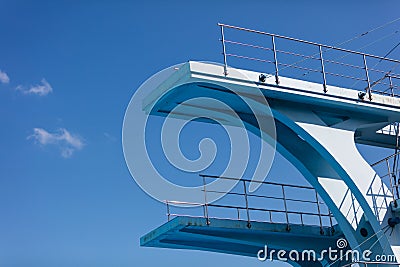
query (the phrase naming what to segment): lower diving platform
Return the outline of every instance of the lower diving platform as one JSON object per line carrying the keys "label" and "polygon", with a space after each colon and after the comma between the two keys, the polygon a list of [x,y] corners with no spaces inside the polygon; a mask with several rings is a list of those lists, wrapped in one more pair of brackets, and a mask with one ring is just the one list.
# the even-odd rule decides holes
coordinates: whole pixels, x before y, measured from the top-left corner
{"label": "lower diving platform", "polygon": [[[304,250],[311,250],[318,251],[322,247],[330,247],[335,248],[337,240],[344,237],[339,228],[333,225],[334,231],[329,227],[324,227],[324,231],[329,234],[321,235],[319,226],[307,225],[292,225],[289,232],[286,223],[252,222],[250,229],[246,220],[239,220],[212,218],[207,219],[198,217],[178,216],[147,234],[140,239],[141,246],[152,247],[183,249],[199,250],[233,254],[252,257],[257,257],[258,252],[266,245],[268,246],[268,251],[291,250],[296,250],[300,252]],[[320,262],[308,262],[306,266],[322,266]],[[308,247],[304,246],[305,240],[307,240]]]}

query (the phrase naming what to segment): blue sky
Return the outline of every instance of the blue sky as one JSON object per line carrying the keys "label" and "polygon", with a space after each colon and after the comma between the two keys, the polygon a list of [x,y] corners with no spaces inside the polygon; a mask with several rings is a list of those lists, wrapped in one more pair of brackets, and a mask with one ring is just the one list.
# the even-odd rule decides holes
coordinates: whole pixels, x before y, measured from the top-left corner
{"label": "blue sky", "polygon": [[[142,192],[130,176],[124,161],[121,143],[122,122],[125,110],[133,93],[148,77],[166,67],[190,60],[203,60],[221,62],[218,21],[329,44],[336,44],[398,17],[399,2],[385,1],[166,1],[52,1],[0,1],[0,215],[0,266],[160,266],[201,266],[219,264],[235,266],[260,266],[256,259],[202,252],[139,248],[139,238],[165,221],[165,207]],[[366,48],[366,52],[382,55],[400,40],[399,34],[376,45]],[[390,33],[393,27],[364,37],[345,46],[355,50],[383,35]],[[387,153],[383,151],[372,154],[370,148],[364,148],[363,153],[372,160]],[[398,58],[399,52],[391,56]]]}

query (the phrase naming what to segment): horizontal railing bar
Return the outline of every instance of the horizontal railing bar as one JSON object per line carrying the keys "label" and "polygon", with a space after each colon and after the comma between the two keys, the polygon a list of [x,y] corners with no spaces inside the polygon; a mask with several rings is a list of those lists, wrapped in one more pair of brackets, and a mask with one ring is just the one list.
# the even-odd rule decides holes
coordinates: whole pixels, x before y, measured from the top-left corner
{"label": "horizontal railing bar", "polygon": [[234,26],[220,23],[218,23],[218,26],[223,27],[235,29],[245,31],[269,36],[293,41],[312,45],[319,47],[319,46],[325,48],[340,51],[364,56],[388,61],[398,63],[400,63],[400,60],[397,60],[374,55],[356,51],[351,50],[323,44],[318,43],[304,40],[285,36],[256,30],[254,30],[246,28]]}
{"label": "horizontal railing bar", "polygon": [[386,157],[386,158],[380,160],[372,164],[371,165],[371,166],[375,166],[383,162],[384,162],[389,159],[395,156],[400,154],[400,151],[396,153]]}
{"label": "horizontal railing bar", "polygon": [[269,51],[273,50],[271,48],[263,47],[263,46],[248,44],[249,43],[236,42],[238,41],[225,40],[226,44],[227,43],[238,45],[249,47],[265,50]]}
{"label": "horizontal railing bar", "polygon": [[[235,209],[245,210],[247,209],[249,210],[260,211],[278,213],[298,214],[313,216],[321,216],[325,217],[330,216],[330,213],[314,213],[310,212],[290,211],[272,209],[268,209],[251,207],[245,208],[247,207],[241,206],[226,205],[218,204],[207,204],[208,207],[224,208]],[[190,202],[172,201],[168,201],[168,203],[174,203],[191,204]],[[171,213],[169,214],[173,216],[177,214]],[[205,204],[201,204],[198,206],[205,206]],[[192,206],[197,206],[197,203]],[[200,216],[198,217],[202,217],[204,216]]]}
{"label": "horizontal railing bar", "polygon": [[182,204],[196,206],[204,206],[204,203],[187,202],[181,201],[165,200],[164,203],[169,204]]}
{"label": "horizontal railing bar", "polygon": [[321,72],[320,70],[312,69],[310,68],[297,66],[292,64],[282,63],[277,63],[280,65],[287,67],[298,69],[304,70],[312,72],[316,72],[317,73]]}
{"label": "horizontal railing bar", "polygon": [[302,54],[291,52],[282,50],[278,50],[277,48],[276,52],[283,53],[283,54],[287,54],[291,55],[305,58],[309,59],[320,60],[320,58],[318,57],[310,56]]}
{"label": "horizontal railing bar", "polygon": [[251,182],[265,184],[280,186],[282,186],[296,188],[310,189],[315,190],[313,187],[307,186],[298,185],[288,184],[279,183],[275,182],[257,181],[253,181],[248,179],[238,178],[228,177],[212,175],[203,174],[199,174],[199,176],[207,178],[219,179],[234,180],[241,180],[247,182]]}
{"label": "horizontal railing bar", "polygon": [[[209,216],[209,219],[223,219],[235,221],[248,221],[244,219],[240,219],[229,217],[223,217]],[[183,216],[193,218],[204,218],[204,216],[187,215],[185,214],[169,214],[172,216]],[[262,220],[252,219],[251,222],[270,222],[267,220]],[[306,224],[309,225],[314,225],[316,226],[320,224],[314,224],[310,223],[312,224]],[[328,227],[328,225],[324,225],[324,227]],[[278,223],[280,222],[276,222],[274,223]]]}
{"label": "horizontal railing bar", "polygon": [[233,54],[231,54],[227,53],[226,56],[230,56],[233,57],[246,59],[250,60],[263,62],[270,63],[274,63],[273,61],[261,59],[252,57],[244,56]]}
{"label": "horizontal railing bar", "polygon": [[361,81],[367,81],[366,79],[360,78],[359,78],[352,76],[341,74],[334,73],[328,72],[324,72],[328,75],[339,77],[351,79]]}
{"label": "horizontal railing bar", "polygon": [[[327,59],[324,59],[324,62],[329,62],[329,63],[341,65],[354,68],[359,69],[364,69],[364,67],[362,66],[355,65],[348,63],[341,62]],[[385,73],[383,70],[382,73]]]}
{"label": "horizontal railing bar", "polygon": [[[264,50],[268,51],[272,51],[272,49],[267,47],[240,42],[229,40],[225,40],[226,44],[227,43],[238,45],[255,48]],[[320,59],[319,57],[311,56],[306,55],[277,49],[276,52],[305,58],[317,60],[321,60]],[[323,60],[326,62],[354,68],[359,69],[365,69],[363,68],[365,67],[352,64],[337,61],[328,59]],[[388,72],[387,71],[371,68],[368,71],[381,73],[383,74],[387,74]],[[400,77],[395,76],[391,76],[391,77],[396,78],[400,78]]]}
{"label": "horizontal railing bar", "polygon": [[[266,60],[253,57],[244,56],[235,54],[227,53],[226,56],[234,57],[238,58],[245,59],[262,62],[274,64],[274,62],[270,60]],[[297,66],[292,64],[282,63],[278,63],[278,65],[285,66],[285,67],[299,69],[307,71],[312,72],[318,73],[322,71],[305,67]],[[363,78],[359,78],[352,76],[336,73],[329,72],[325,72],[325,74],[332,76],[340,77],[359,81],[367,81],[367,80]],[[336,64],[347,65],[354,68],[359,68],[359,66],[343,63],[330,61],[332,63]],[[380,82],[377,83],[384,85],[389,85],[388,83]],[[398,86],[394,85],[391,86],[394,88],[398,88]],[[373,91],[379,93],[382,91]],[[329,60],[324,60],[328,61],[329,63]],[[391,95],[393,94],[388,94]]]}
{"label": "horizontal railing bar", "polygon": [[247,210],[261,211],[279,213],[299,214],[314,216],[321,216],[325,217],[330,216],[330,214],[320,213],[303,212],[297,211],[287,211],[283,210],[267,209],[250,207],[246,208],[247,207],[237,206],[228,205],[214,204],[206,204],[210,207],[224,208],[239,209],[244,210],[249,209]]}
{"label": "horizontal railing bar", "polygon": [[[269,199],[281,200],[285,200],[294,202],[309,203],[316,204],[318,203],[316,201],[306,200],[296,199],[279,197],[270,196],[266,196],[254,194],[248,194],[233,192],[226,192],[210,190],[206,190],[207,193],[214,193],[230,195],[236,195],[243,196],[247,195],[249,197],[253,197]],[[318,202],[320,204],[326,204],[323,202]],[[204,191],[204,189],[201,190]]]}

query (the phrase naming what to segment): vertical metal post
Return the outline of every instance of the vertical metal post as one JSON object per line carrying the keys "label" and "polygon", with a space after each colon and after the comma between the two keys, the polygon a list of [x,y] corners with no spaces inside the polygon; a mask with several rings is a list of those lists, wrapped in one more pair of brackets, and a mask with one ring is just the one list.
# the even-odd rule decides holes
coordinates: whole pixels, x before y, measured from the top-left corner
{"label": "vertical metal post", "polygon": [[228,75],[227,66],[227,62],[226,49],[225,42],[224,31],[224,27],[223,25],[219,26],[221,27],[221,39],[223,52],[224,68],[224,75],[226,76]]}
{"label": "vertical metal post", "polygon": [[329,214],[330,226],[332,231],[333,231],[333,227],[332,214],[330,210],[328,210]]}
{"label": "vertical metal post", "polygon": [[356,224],[357,228],[358,227],[357,212],[355,207],[355,203],[354,201],[355,199],[353,194],[351,193],[350,197],[351,196],[353,210],[354,216],[354,220]]}
{"label": "vertical metal post", "polygon": [[269,215],[270,223],[272,223],[272,213],[273,212],[269,211]]}
{"label": "vertical metal post", "polygon": [[248,206],[249,206],[248,203],[247,191],[246,186],[246,182],[247,181],[243,180],[244,192],[245,199],[245,203],[247,218],[248,224],[247,222],[247,227],[249,228],[251,227],[250,218]]}
{"label": "vertical metal post", "polygon": [[[387,208],[389,207],[389,204],[387,202],[387,192],[385,192],[385,187],[382,179],[380,179],[381,181],[381,190],[383,191],[384,201]],[[371,189],[372,191],[372,186]]]}
{"label": "vertical metal post", "polygon": [[[386,159],[386,163],[388,170],[388,175],[390,182],[391,191],[393,198],[393,202],[394,206],[396,204],[395,200],[394,187],[393,180],[392,182],[393,177],[391,173],[390,165],[388,159]],[[394,182],[396,182],[395,180]]]}
{"label": "vertical metal post", "polygon": [[170,212],[169,203],[167,199],[166,201],[167,213],[167,218],[169,222],[170,220]]}
{"label": "vertical metal post", "polygon": [[237,217],[239,221],[240,219],[240,211],[238,207],[237,209]]}
{"label": "vertical metal post", "polygon": [[304,226],[303,217],[303,213],[300,213],[300,215],[301,225]]}
{"label": "vertical metal post", "polygon": [[394,88],[392,78],[389,74],[388,79],[389,77],[389,89],[390,87],[392,97],[394,97],[394,89],[393,91]]}
{"label": "vertical metal post", "polygon": [[323,79],[323,90],[325,94],[327,91],[326,74],[325,72],[324,61],[322,53],[322,47],[323,46],[319,45],[319,51],[321,66],[321,71]]}
{"label": "vertical metal post", "polygon": [[272,36],[272,48],[274,57],[275,73],[275,81],[277,85],[280,83],[279,78],[279,71],[277,57],[277,53],[276,49],[275,38],[273,34]]}
{"label": "vertical metal post", "polygon": [[[380,189],[379,189],[377,194],[374,194],[373,191],[373,186],[371,186],[370,189],[369,188],[372,198],[373,204],[373,208],[375,212],[375,214],[379,219],[379,214],[377,200],[376,202],[377,197],[378,196],[375,196],[380,194]],[[376,178],[376,174],[375,176],[371,184],[373,184]],[[381,181],[382,183],[382,178]]]}
{"label": "vertical metal post", "polygon": [[282,188],[282,192],[284,204],[285,213],[286,217],[287,227],[288,232],[290,230],[290,226],[288,212],[286,198],[284,187],[284,185],[282,185],[281,188]]}
{"label": "vertical metal post", "polygon": [[323,230],[322,219],[320,207],[319,199],[317,190],[314,190],[315,192],[316,201],[317,205],[318,214],[320,226],[320,233],[323,234]]}
{"label": "vertical metal post", "polygon": [[207,196],[206,189],[206,183],[204,175],[202,178],[203,178],[203,183],[204,199],[204,209],[207,226],[208,225],[210,224],[208,210]]}
{"label": "vertical metal post", "polygon": [[365,68],[367,83],[367,93],[369,97],[370,102],[372,99],[371,87],[369,75],[366,59],[366,58],[365,54],[363,54],[364,70]]}

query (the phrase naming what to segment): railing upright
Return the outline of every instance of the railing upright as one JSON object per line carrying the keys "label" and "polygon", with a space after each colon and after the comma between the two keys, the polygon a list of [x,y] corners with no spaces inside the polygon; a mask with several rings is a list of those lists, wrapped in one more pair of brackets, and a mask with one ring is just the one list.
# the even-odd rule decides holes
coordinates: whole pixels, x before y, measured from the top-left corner
{"label": "railing upright", "polygon": [[206,183],[205,176],[202,176],[203,180],[203,184],[204,198],[204,214],[205,212],[204,217],[205,215],[207,225],[211,224],[210,223],[208,211],[207,195],[206,188]]}
{"label": "railing upright", "polygon": [[220,25],[221,33],[221,40],[223,52],[221,53],[223,53],[224,63],[224,75],[227,76],[228,74],[227,67],[227,63],[226,48],[225,41],[224,30],[224,26],[222,25]]}
{"label": "railing upright", "polygon": [[284,186],[285,185],[280,186],[282,187],[282,192],[284,204],[285,213],[286,217],[287,229],[289,232],[290,228],[289,218],[288,211],[286,197]]}
{"label": "railing upright", "polygon": [[247,181],[243,180],[244,194],[245,199],[245,203],[247,218],[247,227],[249,228],[251,227],[250,218],[249,209],[248,198],[247,193],[246,182]]}
{"label": "railing upright", "polygon": [[352,192],[350,196],[351,196],[351,197],[353,213],[354,213],[354,218],[352,221],[353,223],[353,220],[355,221],[357,228],[358,226],[357,211],[355,205],[355,198]]}
{"label": "railing upright", "polygon": [[325,70],[324,61],[322,53],[322,47],[323,46],[319,45],[319,51],[321,66],[321,71],[323,79],[323,90],[325,94],[327,92],[327,88],[326,75]]}
{"label": "railing upright", "polygon": [[322,220],[321,211],[320,207],[319,202],[318,192],[315,190],[314,189],[315,193],[316,201],[318,213],[318,215],[320,226],[320,231],[322,235],[323,233],[323,229]]}
{"label": "railing upright", "polygon": [[389,83],[389,89],[390,87],[392,97],[394,97],[394,89],[393,85],[392,76],[388,75]]}
{"label": "railing upright", "polygon": [[387,158],[385,159],[388,170],[388,175],[390,183],[391,191],[393,197],[393,201],[394,205],[396,203],[395,200],[394,187],[395,181],[393,181],[393,177],[390,166],[389,159],[390,158]]}
{"label": "railing upright", "polygon": [[170,211],[169,204],[168,200],[165,201],[167,210],[167,216],[169,222],[170,220]]}
{"label": "railing upright", "polygon": [[278,65],[277,54],[275,40],[275,36],[273,35],[271,36],[272,42],[272,47],[274,58],[275,74],[275,81],[277,85],[280,83],[279,78],[279,70]]}
{"label": "railing upright", "polygon": [[368,95],[370,101],[372,100],[371,83],[370,84],[369,72],[366,59],[366,55],[364,54],[363,53],[363,58],[364,68],[366,73],[367,89],[366,91]]}

